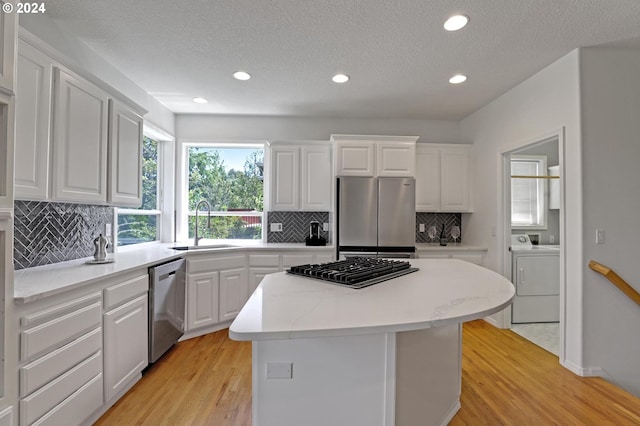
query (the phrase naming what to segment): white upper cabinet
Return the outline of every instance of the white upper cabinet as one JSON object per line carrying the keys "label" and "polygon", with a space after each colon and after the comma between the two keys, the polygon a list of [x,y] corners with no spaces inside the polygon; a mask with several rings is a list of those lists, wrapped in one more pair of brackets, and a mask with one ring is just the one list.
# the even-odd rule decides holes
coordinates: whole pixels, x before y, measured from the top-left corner
{"label": "white upper cabinet", "polygon": [[301,147],[301,158],[302,162],[301,175],[302,190],[301,191],[301,210],[306,211],[327,211],[331,210],[332,204],[332,186],[331,147],[326,145],[313,145]]}
{"label": "white upper cabinet", "polygon": [[375,145],[373,142],[359,141],[337,141],[335,145],[336,159],[336,176],[352,176],[371,177],[375,176]]}
{"label": "white upper cabinet", "polygon": [[416,145],[415,141],[411,142],[397,142],[381,142],[377,143],[376,161],[377,167],[377,175],[387,177],[414,177],[416,172],[416,164],[415,153]]}
{"label": "white upper cabinet", "polygon": [[414,177],[416,172],[415,153],[415,148],[418,137],[410,136],[379,136],[357,135],[332,135],[330,139],[334,142],[336,159],[335,164],[336,176],[350,176],[373,177],[379,176],[392,177]]}
{"label": "white upper cabinet", "polygon": [[270,211],[290,211],[299,210],[299,148],[296,146],[270,146],[271,167],[270,198]]}
{"label": "white upper cabinet", "polygon": [[[0,12],[0,88],[4,89],[5,93],[11,94],[14,89],[14,73],[16,41],[17,13],[8,13]],[[5,2],[13,4],[16,2],[11,2],[0,0],[0,6],[4,6]]]}
{"label": "white upper cabinet", "polygon": [[473,212],[470,176],[471,161],[470,156],[470,147],[466,145],[447,145],[426,144],[417,146],[416,155],[417,166],[416,181],[416,210],[430,212]]}
{"label": "white upper cabinet", "polygon": [[49,179],[49,149],[51,109],[52,63],[50,58],[20,39],[18,48],[16,94],[16,134],[15,157],[15,198],[29,200],[46,200],[49,196],[48,191]]}
{"label": "white upper cabinet", "polygon": [[295,145],[282,142],[271,142],[269,148],[269,174],[270,178],[269,195],[269,211],[330,211],[332,204],[332,190],[333,178],[331,172],[331,147],[326,144],[310,143],[306,145]]}
{"label": "white upper cabinet", "polygon": [[54,112],[52,150],[52,195],[55,200],[62,201],[106,204],[107,200],[107,149],[108,95],[90,82],[56,67],[54,86]]}
{"label": "white upper cabinet", "polygon": [[423,211],[434,212],[440,210],[440,149],[428,147],[421,144],[417,147],[416,154],[416,211]]}
{"label": "white upper cabinet", "polygon": [[15,199],[26,200],[72,202],[92,204],[108,204],[125,207],[137,207],[141,205],[142,182],[142,141],[143,119],[129,101],[122,102],[110,96],[106,90],[76,74],[47,54],[48,50],[31,35],[21,35],[18,46],[16,96]]}
{"label": "white upper cabinet", "polygon": [[110,204],[121,206],[140,207],[142,199],[142,148],[143,122],[142,118],[122,103],[111,99],[109,106],[110,117],[109,142],[109,195],[108,200]]}
{"label": "white upper cabinet", "polygon": [[441,210],[448,212],[465,212],[471,210],[470,202],[469,189],[470,184],[469,179],[469,149],[449,148],[441,151]]}

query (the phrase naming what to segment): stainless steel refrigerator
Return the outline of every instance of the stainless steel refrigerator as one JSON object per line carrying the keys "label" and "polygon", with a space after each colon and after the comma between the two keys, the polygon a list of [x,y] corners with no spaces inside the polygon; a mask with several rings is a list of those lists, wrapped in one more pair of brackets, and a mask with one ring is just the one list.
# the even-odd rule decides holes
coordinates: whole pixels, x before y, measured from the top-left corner
{"label": "stainless steel refrigerator", "polygon": [[354,255],[384,257],[413,257],[415,250],[415,178],[385,178],[339,177],[337,185],[337,251],[338,259]]}

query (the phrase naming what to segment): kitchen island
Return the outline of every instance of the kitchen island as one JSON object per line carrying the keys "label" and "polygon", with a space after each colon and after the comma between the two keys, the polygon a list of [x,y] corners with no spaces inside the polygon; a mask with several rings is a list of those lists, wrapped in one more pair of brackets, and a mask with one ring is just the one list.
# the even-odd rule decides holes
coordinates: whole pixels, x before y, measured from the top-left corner
{"label": "kitchen island", "polygon": [[253,395],[252,415],[256,426],[283,425],[445,425],[458,410],[461,381],[461,323],[489,315],[507,307],[514,296],[514,287],[507,279],[489,270],[467,262],[452,259],[434,260],[410,260],[419,271],[358,290],[337,286],[318,280],[281,273],[267,275],[231,325],[229,335],[232,339],[252,341]]}

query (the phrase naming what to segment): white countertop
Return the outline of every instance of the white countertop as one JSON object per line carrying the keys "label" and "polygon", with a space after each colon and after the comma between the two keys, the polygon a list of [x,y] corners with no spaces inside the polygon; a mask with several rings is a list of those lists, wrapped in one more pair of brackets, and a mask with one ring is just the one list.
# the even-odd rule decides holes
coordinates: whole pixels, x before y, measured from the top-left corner
{"label": "white countertop", "polygon": [[116,253],[107,255],[107,259],[114,259],[114,263],[102,264],[85,264],[91,257],[14,271],[14,301],[18,303],[27,303],[93,283],[99,280],[138,268],[144,268],[187,255],[237,251],[256,250],[283,250],[332,249],[332,246],[308,247],[303,243],[265,243],[253,240],[209,240],[205,244],[233,244],[237,247],[217,249],[202,249],[186,251],[174,250],[170,247],[188,245],[188,243],[168,243],[146,244],[136,247],[128,247],[120,248]]}
{"label": "white countertop", "polygon": [[451,259],[416,259],[410,261],[419,271],[358,290],[337,286],[318,280],[281,273],[267,275],[245,305],[230,327],[229,336],[235,340],[267,340],[356,335],[385,332],[407,331],[459,323],[483,317],[499,311],[511,303],[515,290],[510,281],[493,271],[464,261]]}

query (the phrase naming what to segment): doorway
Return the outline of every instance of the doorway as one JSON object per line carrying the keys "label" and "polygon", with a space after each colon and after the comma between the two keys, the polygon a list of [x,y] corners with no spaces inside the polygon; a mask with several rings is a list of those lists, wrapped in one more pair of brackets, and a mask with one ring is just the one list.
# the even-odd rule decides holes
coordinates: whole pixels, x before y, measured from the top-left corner
{"label": "doorway", "polygon": [[[516,296],[512,305],[505,313],[504,326],[563,359],[564,347],[564,302],[565,298],[564,265],[564,226],[562,178],[564,144],[563,130],[559,129],[528,141],[524,141],[501,153],[503,168],[502,190],[503,210],[504,275],[510,278],[516,287]],[[554,254],[557,272],[548,273],[550,257],[553,263]],[[519,241],[526,240],[521,243],[512,243],[513,238]]]}

